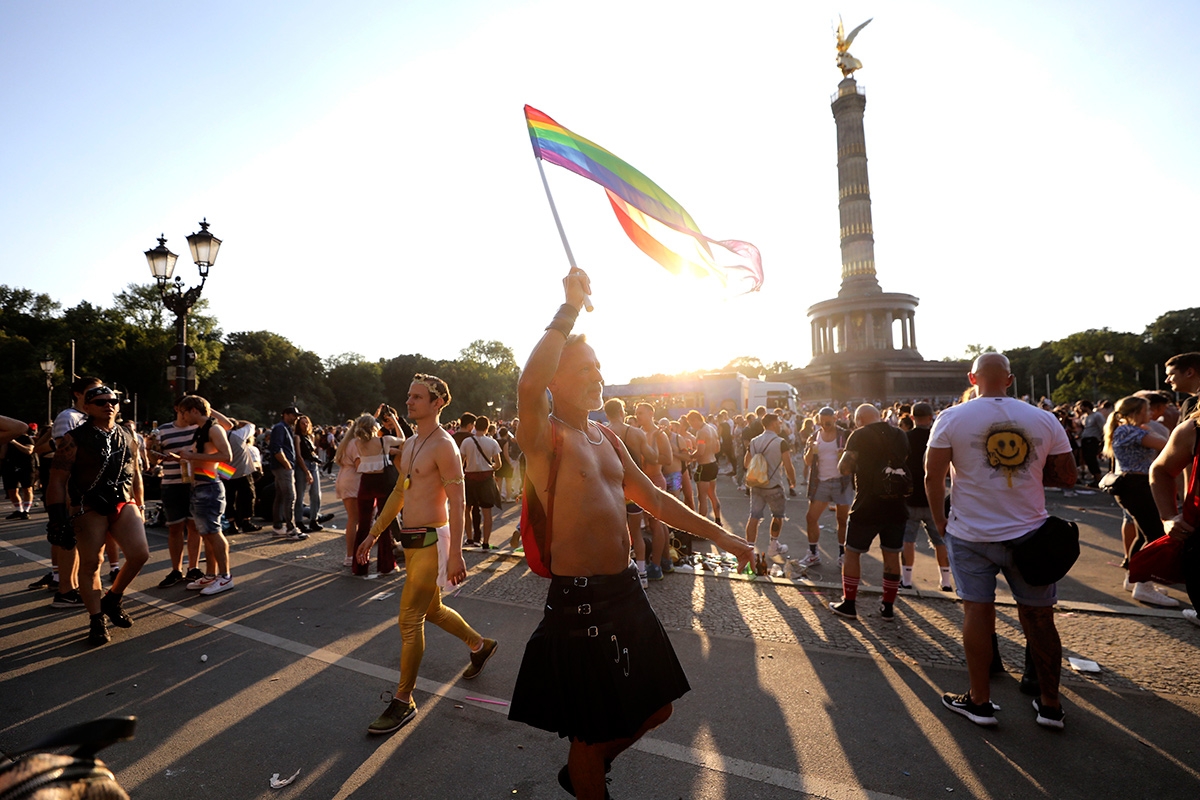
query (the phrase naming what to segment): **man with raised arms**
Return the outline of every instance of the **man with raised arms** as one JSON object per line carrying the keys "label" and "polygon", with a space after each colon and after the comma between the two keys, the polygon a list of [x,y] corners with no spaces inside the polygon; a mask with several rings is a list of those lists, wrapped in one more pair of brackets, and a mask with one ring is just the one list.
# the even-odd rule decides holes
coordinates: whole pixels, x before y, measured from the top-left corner
{"label": "man with raised arms", "polygon": [[398,540],[403,548],[407,575],[402,592],[398,622],[402,640],[399,685],[387,709],[367,727],[370,734],[390,734],[414,718],[417,708],[412,696],[424,649],[424,624],[427,619],[463,641],[471,649],[470,662],[462,677],[469,680],[478,676],[497,647],[497,641],[481,637],[456,611],[442,604],[440,589],[459,585],[467,576],[462,552],[465,500],[463,466],[460,452],[451,435],[440,426],[439,413],[452,399],[446,382],[436,376],[417,373],[411,383],[406,405],[409,419],[416,425],[416,435],[406,440],[401,450],[398,483],[356,553],[360,563],[369,563],[371,550],[380,536],[403,509],[404,521]]}
{"label": "man with raised arms", "polygon": [[[734,554],[743,568],[751,559],[750,545],[694,513],[669,494],[656,488],[612,432],[588,420],[588,413],[602,406],[603,380],[597,355],[581,336],[571,336],[572,326],[591,287],[587,275],[574,269],[564,280],[566,299],[526,363],[518,385],[519,442],[527,459],[528,485],[546,511],[545,551],[540,554],[552,576],[543,618],[527,644],[508,717],[571,739],[568,763],[559,773],[559,783],[575,797],[598,800],[606,796],[605,773],[614,758],[647,732],[670,718],[672,702],[691,688],[666,635],[649,603],[630,558],[624,506],[627,498],[667,524],[709,540]],[[547,496],[552,464],[556,466],[553,495]]]}

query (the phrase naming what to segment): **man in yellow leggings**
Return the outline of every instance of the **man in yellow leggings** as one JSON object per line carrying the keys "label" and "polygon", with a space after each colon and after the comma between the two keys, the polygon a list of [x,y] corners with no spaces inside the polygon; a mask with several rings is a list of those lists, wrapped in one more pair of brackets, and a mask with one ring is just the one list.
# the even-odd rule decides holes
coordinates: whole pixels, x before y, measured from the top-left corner
{"label": "man in yellow leggings", "polygon": [[367,727],[370,734],[391,734],[411,720],[417,709],[412,694],[424,649],[424,623],[427,619],[470,646],[470,663],[462,675],[466,679],[476,678],[497,648],[497,641],[483,638],[454,610],[443,605],[439,588],[459,585],[467,575],[461,548],[465,505],[462,459],[453,439],[440,425],[439,414],[451,399],[447,383],[436,376],[416,374],[407,397],[408,418],[416,425],[417,435],[408,439],[402,448],[399,481],[369,533],[356,552],[360,563],[367,563],[376,540],[403,508],[404,521],[399,540],[404,549],[407,575],[401,597],[399,619],[402,642],[399,685],[388,708]]}

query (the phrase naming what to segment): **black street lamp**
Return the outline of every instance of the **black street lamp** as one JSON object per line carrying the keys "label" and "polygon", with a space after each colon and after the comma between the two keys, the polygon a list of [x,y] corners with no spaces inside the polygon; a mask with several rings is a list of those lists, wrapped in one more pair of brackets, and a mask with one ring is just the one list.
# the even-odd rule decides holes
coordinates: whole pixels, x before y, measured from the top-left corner
{"label": "black street lamp", "polygon": [[201,281],[198,286],[184,290],[181,277],[174,277],[174,292],[168,290],[168,283],[171,279],[178,256],[167,249],[165,236],[158,237],[158,246],[145,252],[150,269],[157,282],[164,306],[176,316],[177,347],[168,356],[168,363],[172,365],[173,385],[176,399],[182,398],[190,388],[194,390],[196,386],[194,374],[195,352],[186,345],[186,324],[188,312],[200,298],[210,268],[215,261],[221,242],[208,231],[206,217],[200,224],[201,230],[186,237],[194,260],[198,268]]}
{"label": "black street lamp", "polygon": [[46,376],[46,383],[48,395],[47,408],[48,413],[47,417],[49,426],[53,424],[53,410],[52,399],[53,377],[56,367],[56,362],[47,354],[45,358],[39,362],[42,370]]}

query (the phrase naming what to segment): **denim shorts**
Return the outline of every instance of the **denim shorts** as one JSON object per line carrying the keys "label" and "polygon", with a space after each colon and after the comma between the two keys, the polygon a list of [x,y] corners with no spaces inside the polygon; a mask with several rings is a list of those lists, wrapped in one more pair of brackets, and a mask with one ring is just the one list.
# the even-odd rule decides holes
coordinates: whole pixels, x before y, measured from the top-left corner
{"label": "denim shorts", "polygon": [[750,496],[751,502],[749,516],[754,519],[762,519],[765,513],[765,508],[769,506],[773,518],[781,520],[785,518],[786,494],[782,486],[776,486],[767,488],[750,487]]}
{"label": "denim shorts", "polygon": [[185,522],[191,514],[191,484],[168,484],[161,487],[161,500],[167,524],[170,526]]}
{"label": "denim shorts", "polygon": [[191,497],[191,514],[198,533],[205,535],[218,533],[222,531],[221,518],[225,510],[225,491],[223,482],[219,481],[211,482],[198,482],[193,485]]}
{"label": "denim shorts", "polygon": [[958,594],[963,600],[980,603],[994,603],[998,572],[1002,572],[1017,602],[1022,605],[1033,607],[1052,607],[1057,601],[1056,584],[1044,586],[1030,586],[1021,576],[1014,564],[1012,546],[1034,533],[1030,532],[1022,537],[1002,542],[979,542],[969,541],[949,534],[945,537],[951,568]]}
{"label": "denim shorts", "polygon": [[820,502],[829,503],[841,506],[848,506],[852,504],[854,492],[852,481],[835,478],[833,479],[820,481],[811,497],[809,502]]}
{"label": "denim shorts", "polygon": [[919,507],[915,506],[908,506],[908,518],[904,532],[904,543],[916,543],[922,522],[931,544],[935,547],[944,546],[945,542],[934,523],[931,510],[928,506]]}

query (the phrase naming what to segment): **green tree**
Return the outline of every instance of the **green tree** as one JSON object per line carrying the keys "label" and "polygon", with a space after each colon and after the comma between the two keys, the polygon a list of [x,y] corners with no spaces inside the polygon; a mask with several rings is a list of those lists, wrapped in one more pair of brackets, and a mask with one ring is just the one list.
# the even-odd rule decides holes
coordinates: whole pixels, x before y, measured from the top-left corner
{"label": "green tree", "polygon": [[1036,347],[1013,348],[1004,352],[1009,359],[1011,371],[1014,377],[1014,387],[1017,397],[1030,393],[1032,387],[1032,400],[1036,401],[1047,394],[1047,375],[1051,378],[1051,393],[1057,381],[1057,375],[1064,366],[1061,357],[1053,350],[1051,342],[1044,342]]}
{"label": "green tree", "polygon": [[1149,325],[1142,334],[1145,345],[1145,362],[1142,367],[1146,374],[1152,374],[1156,364],[1161,374],[1163,361],[1176,354],[1200,350],[1200,307],[1166,312]]}
{"label": "green tree", "polygon": [[[1142,338],[1136,334],[1117,332],[1104,328],[1075,333],[1053,343],[1050,348],[1059,358],[1062,365],[1058,372],[1058,379],[1063,383],[1053,391],[1052,399],[1056,403],[1066,403],[1081,399],[1089,399],[1095,402],[1104,399],[1113,400],[1132,393],[1139,388],[1132,365],[1140,364],[1143,344]],[[1106,353],[1112,357],[1111,363],[1105,358]]]}
{"label": "green tree", "polygon": [[374,412],[384,397],[381,364],[369,362],[359,357],[358,361],[344,361],[329,369],[327,381],[334,398],[333,407],[334,421],[339,421],[355,417],[364,412]]}
{"label": "green tree", "polygon": [[315,353],[298,348],[283,336],[267,331],[233,333],[227,337],[218,369],[211,379],[212,391],[208,397],[219,409],[236,405],[255,411],[244,415],[261,424],[274,421],[282,409],[294,403],[317,423],[332,421],[335,398],[327,383],[324,365]]}
{"label": "green tree", "polygon": [[741,356],[733,359],[724,366],[720,371],[737,371],[741,372],[748,377],[757,378],[759,375],[767,373],[767,369],[759,358],[752,356]]}

